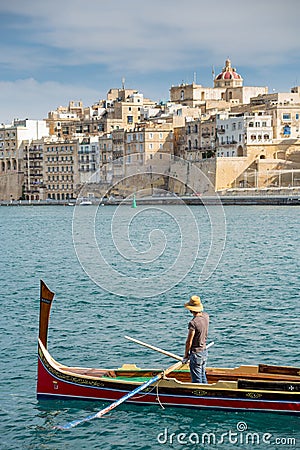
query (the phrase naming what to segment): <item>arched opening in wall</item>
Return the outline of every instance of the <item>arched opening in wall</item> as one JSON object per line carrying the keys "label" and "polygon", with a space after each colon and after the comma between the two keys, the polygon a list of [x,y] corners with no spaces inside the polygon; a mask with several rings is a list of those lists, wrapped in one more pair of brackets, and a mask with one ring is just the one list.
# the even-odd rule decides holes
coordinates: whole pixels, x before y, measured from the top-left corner
{"label": "arched opening in wall", "polygon": [[265,155],[260,155],[260,159],[265,159]]}
{"label": "arched opening in wall", "polygon": [[64,200],[65,200],[65,194],[63,192],[61,195],[61,199]]}
{"label": "arched opening in wall", "polygon": [[29,200],[29,195],[26,195],[25,198],[25,200]]}
{"label": "arched opening in wall", "polygon": [[10,171],[11,169],[11,161],[7,161],[7,171]]}
{"label": "arched opening in wall", "polygon": [[285,160],[286,158],[285,156],[285,152],[281,151],[279,151],[275,153],[274,156],[275,159],[283,159]]}
{"label": "arched opening in wall", "polygon": [[191,140],[188,140],[188,150],[191,150],[192,146]]}
{"label": "arched opening in wall", "polygon": [[237,155],[238,157],[242,157],[243,155],[243,147],[241,146],[240,145],[237,149]]}
{"label": "arched opening in wall", "polygon": [[29,199],[34,200],[34,195],[31,195],[31,198]]}
{"label": "arched opening in wall", "polygon": [[233,95],[231,90],[228,95],[228,99],[231,100],[232,100]]}
{"label": "arched opening in wall", "polygon": [[39,200],[39,195],[36,195],[36,198],[34,199]]}
{"label": "arched opening in wall", "polygon": [[57,196],[57,200],[60,200],[60,193],[58,193]]}
{"label": "arched opening in wall", "polygon": [[13,159],[12,162],[12,167],[15,172],[17,169],[17,163],[15,159]]}
{"label": "arched opening in wall", "polygon": [[1,172],[5,172],[5,163],[3,160],[1,163]]}

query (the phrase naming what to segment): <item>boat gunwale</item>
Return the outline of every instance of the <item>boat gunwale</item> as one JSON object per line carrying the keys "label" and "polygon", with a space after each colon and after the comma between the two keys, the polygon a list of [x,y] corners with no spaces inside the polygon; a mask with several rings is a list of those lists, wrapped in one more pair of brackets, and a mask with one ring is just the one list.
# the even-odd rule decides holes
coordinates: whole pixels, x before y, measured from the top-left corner
{"label": "boat gunwale", "polygon": [[[181,388],[189,390],[193,393],[192,391],[220,391],[245,393],[257,393],[264,394],[262,393],[288,394],[294,397],[300,396],[300,392],[294,392],[278,390],[264,389],[256,389],[238,388],[238,380],[250,380],[241,378],[235,381],[231,380],[218,380],[216,383],[204,384],[188,382],[183,382],[173,377],[165,377],[153,385],[158,384],[160,388],[174,389]],[[110,386],[105,387],[114,389],[115,385],[123,385],[124,387],[128,386],[139,386],[143,384],[144,381],[130,380],[130,378],[121,380],[116,377],[103,376],[99,377],[88,375],[84,375],[69,371],[61,370],[61,368],[52,357],[48,351],[40,341],[41,347],[41,351],[49,366],[62,375],[61,381],[76,384],[74,380],[72,382],[63,378],[64,375],[68,375],[78,380],[78,385],[82,385],[80,379],[103,382],[108,382]],[[60,380],[59,376],[53,374],[40,358],[40,361],[48,372],[54,377]],[[175,392],[174,395],[182,395]],[[67,368],[69,366],[62,366]],[[282,382],[284,385],[285,381]]]}

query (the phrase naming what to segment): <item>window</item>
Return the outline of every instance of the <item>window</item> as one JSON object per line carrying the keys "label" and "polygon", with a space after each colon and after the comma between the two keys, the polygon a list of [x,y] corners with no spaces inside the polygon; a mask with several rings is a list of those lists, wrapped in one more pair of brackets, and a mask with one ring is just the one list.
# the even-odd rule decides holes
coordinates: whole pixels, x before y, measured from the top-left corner
{"label": "window", "polygon": [[127,116],[127,122],[128,124],[132,124],[133,122],[133,116]]}
{"label": "window", "polygon": [[236,130],[236,123],[232,123],[232,130]]}
{"label": "window", "polygon": [[297,120],[299,120],[299,113],[296,113],[295,118]]}
{"label": "window", "polygon": [[153,133],[149,133],[149,139],[153,139]]}
{"label": "window", "polygon": [[290,121],[291,119],[291,114],[289,113],[283,113],[283,116],[282,117],[284,121]]}
{"label": "window", "polygon": [[267,127],[267,122],[265,121],[262,122],[262,127]]}

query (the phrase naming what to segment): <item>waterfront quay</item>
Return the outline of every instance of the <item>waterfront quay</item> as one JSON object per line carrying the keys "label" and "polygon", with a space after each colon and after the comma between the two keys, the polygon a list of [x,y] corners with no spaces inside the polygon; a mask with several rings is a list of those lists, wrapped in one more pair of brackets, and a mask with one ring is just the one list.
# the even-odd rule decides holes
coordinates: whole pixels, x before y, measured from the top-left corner
{"label": "waterfront quay", "polygon": [[[180,204],[195,205],[237,205],[241,206],[246,205],[300,205],[300,190],[274,190],[268,189],[264,190],[250,189],[244,190],[230,190],[212,195],[187,195],[179,196],[173,193],[136,197],[137,206],[148,205],[176,205]],[[132,206],[133,197],[129,196],[126,198],[110,196],[109,198],[89,198],[88,204],[85,203],[85,199],[80,198],[70,201],[54,200],[50,199],[44,200],[36,200],[0,201],[0,206],[67,206],[72,207],[77,206],[117,206],[121,205],[128,206]]]}

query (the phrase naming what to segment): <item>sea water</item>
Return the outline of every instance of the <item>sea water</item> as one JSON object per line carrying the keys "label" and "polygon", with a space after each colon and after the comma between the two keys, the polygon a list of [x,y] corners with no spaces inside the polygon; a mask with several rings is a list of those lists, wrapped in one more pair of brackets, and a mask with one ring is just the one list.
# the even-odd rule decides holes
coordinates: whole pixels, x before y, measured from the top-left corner
{"label": "sea water", "polygon": [[55,426],[90,415],[106,406],[106,402],[64,401],[36,401],[37,342],[39,309],[39,283],[42,278],[56,294],[52,307],[49,330],[48,347],[53,357],[61,363],[77,366],[114,368],[126,363],[134,363],[141,367],[166,368],[175,362],[169,358],[128,341],[123,336],[132,336],[183,356],[188,321],[192,315],[182,306],[192,294],[200,295],[206,310],[210,315],[209,341],[215,342],[209,353],[208,366],[234,367],[239,365],[263,363],[300,366],[299,309],[299,208],[284,206],[237,206],[221,208],[221,214],[217,215],[201,206],[136,207],[133,212],[127,207],[51,207],[0,207],[1,255],[0,269],[1,303],[0,329],[1,335],[1,395],[0,448],[5,450],[24,449],[127,449],[201,448],[234,449],[300,448],[299,416],[264,413],[199,410],[123,404],[102,418],[84,424],[68,431],[55,430]]}

